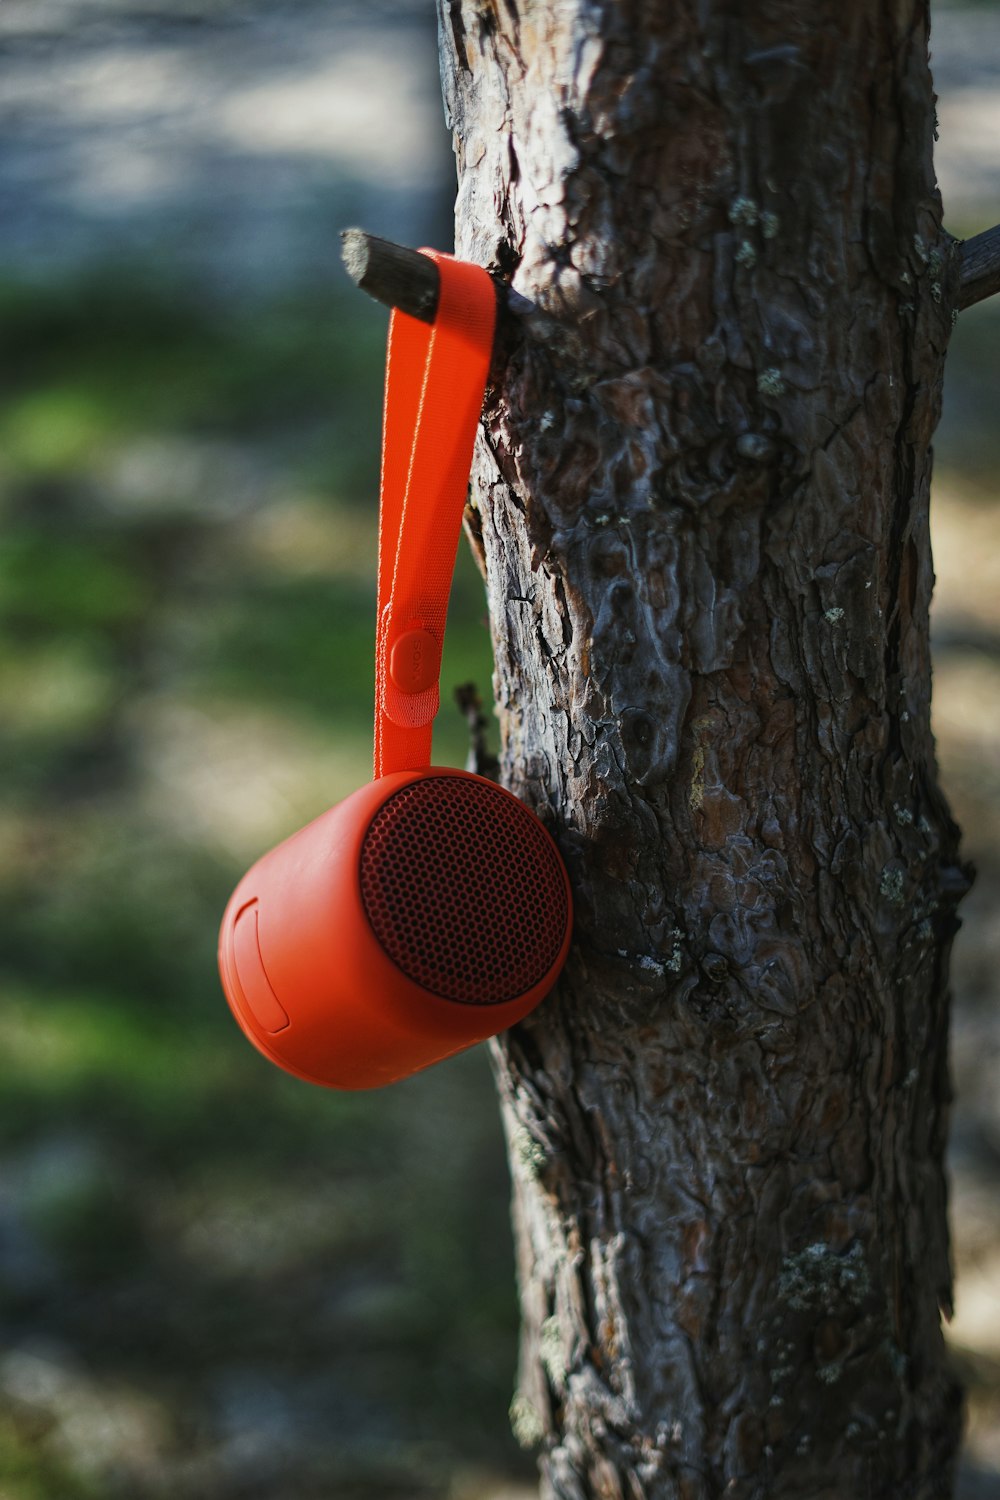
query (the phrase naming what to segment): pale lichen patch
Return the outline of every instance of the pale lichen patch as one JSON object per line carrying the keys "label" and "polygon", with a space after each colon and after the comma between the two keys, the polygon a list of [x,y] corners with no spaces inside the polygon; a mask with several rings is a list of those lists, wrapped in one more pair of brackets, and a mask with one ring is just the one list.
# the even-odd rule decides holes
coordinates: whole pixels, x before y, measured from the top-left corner
{"label": "pale lichen patch", "polygon": [[674,928],[672,934],[673,945],[671,955],[664,961],[664,968],[673,973],[680,972],[682,965],[682,951],[681,940],[683,935],[680,929]]}
{"label": "pale lichen patch", "polygon": [[560,1390],[565,1381],[566,1370],[563,1349],[563,1344],[558,1317],[553,1315],[546,1319],[541,1327],[539,1337],[539,1350],[541,1361],[554,1388]]}
{"label": "pale lichen patch", "polygon": [[778,1293],[793,1309],[834,1314],[846,1304],[856,1306],[861,1304],[870,1293],[871,1287],[862,1245],[857,1241],[846,1254],[838,1253],[822,1241],[784,1259],[778,1282]]}
{"label": "pale lichen patch", "polygon": [[779,396],[785,392],[785,383],[780,371],[774,367],[763,370],[757,377],[757,388],[760,393],[767,396]]}
{"label": "pale lichen patch", "polygon": [[535,1175],[545,1163],[545,1153],[541,1145],[533,1138],[528,1130],[522,1126],[513,1132],[510,1143],[511,1151],[514,1157],[531,1175]]}
{"label": "pale lichen patch", "polygon": [[538,1446],[544,1435],[544,1426],[540,1416],[532,1402],[523,1393],[516,1393],[512,1401],[509,1410],[509,1418],[512,1432],[516,1441],[522,1449],[529,1450]]}
{"label": "pale lichen patch", "polygon": [[760,213],[757,203],[752,199],[745,196],[738,196],[731,204],[728,212],[729,222],[735,226],[752,226],[757,223]]}

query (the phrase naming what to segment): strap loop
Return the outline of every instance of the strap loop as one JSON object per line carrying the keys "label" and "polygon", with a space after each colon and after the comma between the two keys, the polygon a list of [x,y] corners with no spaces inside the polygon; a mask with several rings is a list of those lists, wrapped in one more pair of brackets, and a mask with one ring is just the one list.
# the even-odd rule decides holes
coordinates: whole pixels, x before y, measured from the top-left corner
{"label": "strap loop", "polygon": [[484,269],[435,251],[423,250],[437,264],[441,280],[438,310],[431,326],[394,309],[390,318],[384,408],[379,538],[374,777],[430,765],[432,722],[439,705],[439,672],[447,610],[475,438],[491,356],[496,312],[494,285]]}

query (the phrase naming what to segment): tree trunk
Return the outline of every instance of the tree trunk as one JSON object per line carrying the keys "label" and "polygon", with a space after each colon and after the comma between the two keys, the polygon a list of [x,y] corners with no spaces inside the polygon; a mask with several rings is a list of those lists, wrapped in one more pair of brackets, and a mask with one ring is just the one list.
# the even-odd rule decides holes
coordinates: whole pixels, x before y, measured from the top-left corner
{"label": "tree trunk", "polygon": [[948,1496],[961,1412],[939,1325],[951,1297],[943,1158],[948,1098],[946,964],[966,875],[937,780],[930,723],[928,486],[957,274],[932,171],[933,101],[923,0],[709,0],[676,6],[637,0],[439,0],[444,88],[459,160],[458,253],[495,269],[548,314],[541,330],[500,347],[474,470],[470,530],[488,582],[505,782],[545,817],[566,854],[577,902],[576,942],[560,992],[493,1048],[510,1148],[524,1333],[514,1430],[539,1451],[544,1494],[570,1500]]}

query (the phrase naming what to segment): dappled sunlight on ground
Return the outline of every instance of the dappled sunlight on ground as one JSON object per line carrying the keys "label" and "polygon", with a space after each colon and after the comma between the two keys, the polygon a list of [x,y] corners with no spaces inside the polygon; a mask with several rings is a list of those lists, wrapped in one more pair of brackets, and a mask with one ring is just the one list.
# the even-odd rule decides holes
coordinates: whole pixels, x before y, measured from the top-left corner
{"label": "dappled sunlight on ground", "polygon": [[8,250],[50,272],[102,254],[168,260],[217,290],[228,280],[239,288],[330,275],[345,212],[398,236],[406,228],[427,232],[435,220],[448,147],[436,87],[433,12],[424,4],[354,4],[300,0],[296,5],[141,3],[5,0],[0,12],[0,38],[7,49],[0,117],[0,189]]}

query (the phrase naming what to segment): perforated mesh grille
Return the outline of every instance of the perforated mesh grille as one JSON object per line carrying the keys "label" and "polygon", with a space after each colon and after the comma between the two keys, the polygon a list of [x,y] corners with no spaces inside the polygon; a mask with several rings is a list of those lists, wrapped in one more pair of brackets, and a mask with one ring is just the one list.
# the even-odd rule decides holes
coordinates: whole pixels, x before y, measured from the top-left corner
{"label": "perforated mesh grille", "polygon": [[360,863],[362,897],[371,925],[383,948],[405,974],[430,991],[451,1000],[475,1004],[498,1004],[524,994],[543,978],[559,955],[569,914],[559,858],[544,829],[532,813],[490,786],[456,777],[438,777],[415,782],[393,795],[375,816],[363,844]]}

